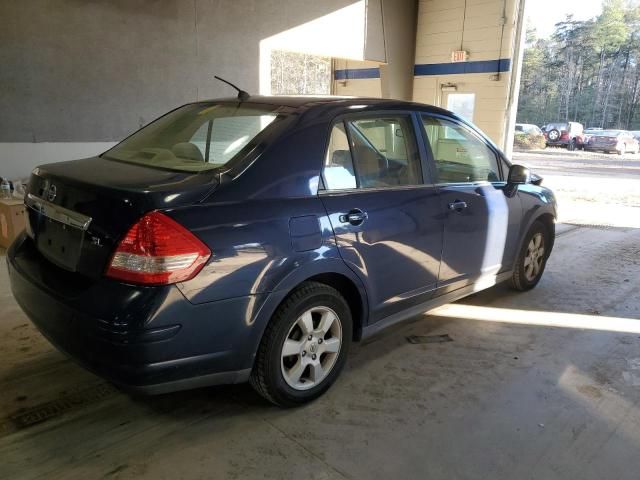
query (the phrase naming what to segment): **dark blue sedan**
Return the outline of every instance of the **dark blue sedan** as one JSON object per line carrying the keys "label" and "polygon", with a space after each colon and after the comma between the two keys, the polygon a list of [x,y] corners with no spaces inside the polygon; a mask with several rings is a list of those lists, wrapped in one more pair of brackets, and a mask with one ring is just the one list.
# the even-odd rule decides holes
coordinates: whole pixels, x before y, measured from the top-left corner
{"label": "dark blue sedan", "polygon": [[451,113],[434,107],[400,101],[348,98],[244,97],[187,104],[156,120],[99,157],[40,166],[33,171],[26,196],[28,227],[8,251],[10,280],[15,298],[40,331],[56,346],[89,369],[128,389],[158,393],[222,383],[250,382],[266,399],[285,407],[318,398],[336,380],[346,361],[350,345],[394,323],[506,280],[517,290],[531,289],[539,282],[554,242],[556,207],[554,195],[522,166],[513,165],[479,130]]}

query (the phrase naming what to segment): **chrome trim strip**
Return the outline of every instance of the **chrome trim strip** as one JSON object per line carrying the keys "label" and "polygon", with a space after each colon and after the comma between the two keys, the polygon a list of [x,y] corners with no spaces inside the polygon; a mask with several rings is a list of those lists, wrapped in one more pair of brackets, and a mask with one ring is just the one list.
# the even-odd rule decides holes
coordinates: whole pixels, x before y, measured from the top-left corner
{"label": "chrome trim strip", "polygon": [[57,205],[55,205],[36,196],[29,193],[25,198],[25,205],[48,218],[72,227],[85,231],[89,228],[92,218]]}

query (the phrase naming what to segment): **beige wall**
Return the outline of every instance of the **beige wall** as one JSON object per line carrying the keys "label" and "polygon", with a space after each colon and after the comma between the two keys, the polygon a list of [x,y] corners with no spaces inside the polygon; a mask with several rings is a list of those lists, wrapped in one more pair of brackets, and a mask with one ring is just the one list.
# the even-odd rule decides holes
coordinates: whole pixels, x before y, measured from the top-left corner
{"label": "beige wall", "polygon": [[416,44],[416,64],[451,64],[451,51],[464,50],[469,53],[468,62],[483,62],[505,59],[511,59],[510,71],[498,73],[496,69],[482,73],[448,74],[414,76],[414,100],[446,108],[446,93],[442,91],[442,84],[455,84],[458,93],[472,93],[476,95],[473,122],[503,148],[509,144],[509,138],[511,109],[515,107],[512,92],[512,75],[519,68],[517,38],[519,27],[519,12],[523,3],[519,0],[421,0],[419,4]]}
{"label": "beige wall", "polygon": [[[334,80],[333,95],[351,96],[371,97],[380,98],[382,95],[380,78],[375,78],[371,79],[356,79]],[[334,71],[368,69],[375,68],[379,68],[380,64],[379,62],[338,59],[334,59]]]}
{"label": "beige wall", "polygon": [[[418,7],[417,28],[415,46],[415,65],[437,65],[436,69],[460,66],[451,63],[451,53],[457,49],[469,52],[468,67],[478,67],[477,61],[488,71],[481,73],[415,75],[413,79],[413,100],[446,108],[446,93],[441,89],[444,84],[453,84],[457,89],[456,93],[475,93],[475,107],[473,122],[489,136],[499,146],[509,153],[512,141],[511,132],[517,100],[517,78],[519,66],[520,43],[518,33],[521,27],[519,23],[523,0],[420,0]],[[379,79],[351,79],[344,81],[334,80],[334,93],[338,95],[385,96]],[[335,70],[372,68],[379,66],[374,62],[363,62],[335,60]],[[509,71],[498,72],[498,59],[510,59]]]}
{"label": "beige wall", "polygon": [[[514,31],[515,20],[514,13],[517,8],[517,0],[421,0],[419,4],[416,49],[416,64],[443,63],[450,62],[452,50],[467,50],[470,54],[468,61],[489,60],[500,58],[511,58],[511,38]],[[503,11],[507,12],[502,49],[500,49],[500,39],[502,35],[502,21]]]}
{"label": "beige wall", "polygon": [[[367,23],[366,54],[361,61],[338,59],[334,60],[334,67],[338,72],[348,70],[355,73],[364,69],[375,69],[376,78],[338,79],[334,81],[333,93],[340,95],[350,95],[391,98],[406,100],[413,100],[413,73],[415,53],[418,0],[367,0]],[[370,54],[374,49],[377,54]]]}
{"label": "beige wall", "polygon": [[499,146],[503,147],[505,117],[507,110],[507,93],[509,86],[509,75],[502,73],[499,81],[489,80],[489,74],[471,74],[415,77],[414,82],[414,100],[420,102],[434,105],[446,108],[446,93],[441,90],[442,84],[453,83],[458,87],[456,93],[472,93],[476,94],[473,122]]}

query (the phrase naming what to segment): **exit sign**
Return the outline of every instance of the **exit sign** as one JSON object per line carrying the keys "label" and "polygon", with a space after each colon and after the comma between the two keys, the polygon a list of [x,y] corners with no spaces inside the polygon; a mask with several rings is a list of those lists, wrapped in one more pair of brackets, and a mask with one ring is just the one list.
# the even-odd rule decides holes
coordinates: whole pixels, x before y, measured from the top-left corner
{"label": "exit sign", "polygon": [[459,50],[461,51],[452,51],[451,57],[451,61],[455,63],[458,62],[466,62],[468,57],[468,52],[463,50]]}

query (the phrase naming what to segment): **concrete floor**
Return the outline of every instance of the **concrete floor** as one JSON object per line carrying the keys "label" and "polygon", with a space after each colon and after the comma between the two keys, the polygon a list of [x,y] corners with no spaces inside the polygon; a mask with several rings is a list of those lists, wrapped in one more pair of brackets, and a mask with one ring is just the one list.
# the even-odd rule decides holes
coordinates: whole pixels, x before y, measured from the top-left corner
{"label": "concrete floor", "polygon": [[[277,479],[517,479],[638,479],[640,460],[640,229],[629,227],[588,227],[562,224],[545,277],[535,290],[521,295],[499,286],[424,316],[355,347],[343,375],[326,396],[312,404],[295,410],[281,410],[265,403],[247,386],[211,388],[148,398],[133,398],[117,391],[53,350],[29,323],[9,294],[5,269],[0,270],[0,479],[154,478]],[[435,335],[448,334],[453,342],[416,345],[406,342],[407,335]]]}

